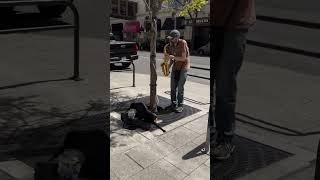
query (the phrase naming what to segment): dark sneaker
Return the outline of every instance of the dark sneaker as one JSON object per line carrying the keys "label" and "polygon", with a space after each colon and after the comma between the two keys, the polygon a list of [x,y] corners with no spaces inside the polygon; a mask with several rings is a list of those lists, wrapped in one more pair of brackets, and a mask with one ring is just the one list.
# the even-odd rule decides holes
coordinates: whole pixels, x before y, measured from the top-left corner
{"label": "dark sneaker", "polygon": [[170,110],[173,111],[175,111],[177,107],[177,105],[175,104],[171,104],[170,106]]}
{"label": "dark sneaker", "polygon": [[231,155],[234,151],[235,147],[236,146],[231,143],[227,141],[224,141],[217,143],[213,149],[211,151],[212,155],[214,156],[212,157],[218,160],[224,160],[229,159]]}
{"label": "dark sneaker", "polygon": [[184,107],[180,106],[176,108],[175,111],[175,112],[180,113],[183,111],[183,108]]}
{"label": "dark sneaker", "polygon": [[218,143],[219,139],[218,138],[218,132],[210,132],[210,144],[212,148],[216,147]]}

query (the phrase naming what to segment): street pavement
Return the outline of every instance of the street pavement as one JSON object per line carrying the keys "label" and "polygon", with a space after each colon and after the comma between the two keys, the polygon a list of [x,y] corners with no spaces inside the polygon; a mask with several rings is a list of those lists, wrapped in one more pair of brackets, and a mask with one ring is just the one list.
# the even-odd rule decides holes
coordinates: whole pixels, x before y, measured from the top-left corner
{"label": "street pavement", "polygon": [[319,5],[319,1],[315,0],[309,0],[307,3],[305,2],[294,0],[271,0],[267,1],[261,0],[255,0],[257,13],[261,15],[273,16],[283,18],[289,18],[306,21],[317,22],[319,23],[319,12],[317,8]]}

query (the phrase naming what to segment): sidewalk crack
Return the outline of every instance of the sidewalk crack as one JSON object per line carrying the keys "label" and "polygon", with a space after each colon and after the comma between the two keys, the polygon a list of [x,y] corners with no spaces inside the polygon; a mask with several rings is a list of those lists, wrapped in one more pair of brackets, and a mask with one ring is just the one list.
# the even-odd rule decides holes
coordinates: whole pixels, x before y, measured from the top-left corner
{"label": "sidewalk crack", "polygon": [[124,154],[134,162],[139,165],[142,169],[146,169],[144,167],[131,157],[126,153]]}

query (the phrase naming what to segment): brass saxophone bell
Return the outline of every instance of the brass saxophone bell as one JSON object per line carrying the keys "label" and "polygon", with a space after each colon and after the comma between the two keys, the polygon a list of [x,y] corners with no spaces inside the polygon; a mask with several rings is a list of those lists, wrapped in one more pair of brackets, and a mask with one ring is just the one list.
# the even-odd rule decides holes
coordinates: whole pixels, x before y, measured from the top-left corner
{"label": "brass saxophone bell", "polygon": [[[163,62],[161,64],[162,72],[164,76],[169,76],[170,72],[169,71],[169,66],[168,59],[166,58],[164,58]],[[164,54],[167,54],[166,47],[166,45],[164,49]]]}
{"label": "brass saxophone bell", "polygon": [[164,62],[161,63],[162,72],[164,76],[168,76],[170,72],[169,71],[169,65],[167,61],[165,59]]}

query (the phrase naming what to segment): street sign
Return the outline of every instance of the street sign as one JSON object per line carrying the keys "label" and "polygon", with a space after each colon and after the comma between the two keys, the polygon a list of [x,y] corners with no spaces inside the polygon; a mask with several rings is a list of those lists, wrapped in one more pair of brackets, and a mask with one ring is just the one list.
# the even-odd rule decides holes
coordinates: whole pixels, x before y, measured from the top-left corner
{"label": "street sign", "polygon": [[[210,20],[208,19],[210,18],[205,17],[203,18],[198,18],[194,21],[196,21],[196,25],[208,25]],[[186,19],[186,25],[188,26],[192,26],[192,19]]]}

